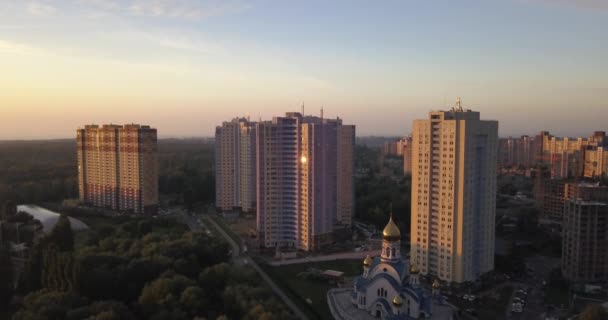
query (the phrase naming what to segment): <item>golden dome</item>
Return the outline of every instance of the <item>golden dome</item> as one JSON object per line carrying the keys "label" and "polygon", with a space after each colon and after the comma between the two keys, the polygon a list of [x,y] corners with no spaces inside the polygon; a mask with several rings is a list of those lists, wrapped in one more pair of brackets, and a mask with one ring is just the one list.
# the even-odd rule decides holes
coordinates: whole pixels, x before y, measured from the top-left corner
{"label": "golden dome", "polygon": [[418,274],[419,272],[418,268],[417,267],[416,263],[414,263],[410,265],[410,271],[409,269],[410,274]]}
{"label": "golden dome", "polygon": [[397,226],[394,222],[391,214],[391,216],[388,223],[384,229],[383,232],[383,238],[386,240],[391,241],[395,241],[400,240],[401,235],[400,232],[399,228]]}
{"label": "golden dome", "polygon": [[399,306],[403,305],[403,303],[402,299],[399,294],[397,295],[393,298],[392,302],[395,306]]}
{"label": "golden dome", "polygon": [[370,255],[366,255],[368,256],[365,258],[363,262],[364,266],[368,266],[368,267],[372,264],[373,260]]}
{"label": "golden dome", "polygon": [[434,289],[438,289],[440,288],[440,284],[438,280],[439,279],[435,279],[432,285],[433,290]]}

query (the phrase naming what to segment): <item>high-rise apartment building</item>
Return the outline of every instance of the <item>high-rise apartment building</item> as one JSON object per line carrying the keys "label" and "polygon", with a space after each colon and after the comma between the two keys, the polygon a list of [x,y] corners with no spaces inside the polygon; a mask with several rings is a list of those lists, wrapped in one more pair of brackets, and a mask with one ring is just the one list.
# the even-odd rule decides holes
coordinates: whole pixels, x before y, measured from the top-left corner
{"label": "high-rise apartment building", "polygon": [[589,143],[584,149],[584,155],[583,176],[586,178],[596,178],[608,175],[608,139],[605,134],[605,132],[597,131],[588,139]]}
{"label": "high-rise apartment building", "polygon": [[412,138],[411,136],[403,139],[403,167],[404,175],[411,175],[412,171]]}
{"label": "high-rise apartment building", "polygon": [[77,152],[80,201],[89,205],[127,212],[150,214],[155,214],[158,206],[158,170],[157,147],[157,130],[149,127],[133,124],[123,126],[113,125],[88,125],[83,129],[77,129]]}
{"label": "high-rise apartment building", "polygon": [[540,176],[536,183],[538,184],[535,191],[536,204],[539,210],[539,222],[546,224],[559,224],[563,221],[564,202],[565,196],[564,196],[566,180],[558,179],[548,179],[549,172],[541,169],[536,174]]}
{"label": "high-rise apartment building", "polygon": [[543,131],[537,135],[534,142],[535,146],[535,152],[537,155],[537,160],[543,164],[548,166],[551,179],[556,179],[579,178],[582,174],[584,158],[584,147],[588,144],[588,140],[580,137],[579,138],[557,137],[550,135],[549,132]]}
{"label": "high-rise apartment building", "polygon": [[566,199],[564,209],[564,219],[562,237],[562,257],[561,266],[564,277],[570,281],[582,283],[597,282],[604,282],[608,280],[608,231],[608,187],[603,187],[596,184],[582,182],[566,184],[565,193]]}
{"label": "high-rise apartment building", "polygon": [[255,161],[256,147],[255,143],[256,131],[256,123],[243,118],[236,118],[229,122],[225,122],[220,126],[216,127],[215,138],[216,187],[216,207],[223,211],[241,210],[245,212],[252,212],[256,207],[256,187],[255,183],[256,179],[256,168]]}
{"label": "high-rise apartment building", "polygon": [[519,138],[511,138],[513,137],[499,139],[499,148],[498,159],[500,165],[509,167],[514,166],[520,166],[525,168],[529,168],[534,164],[533,141],[528,135],[524,135]]}
{"label": "high-rise apartment building", "polygon": [[494,264],[496,178],[498,141],[498,122],[481,120],[479,112],[462,109],[458,100],[456,107],[449,111],[430,112],[428,120],[414,120],[412,160],[411,251],[410,258],[418,267],[422,274],[434,276],[446,281],[459,283],[474,280],[483,273],[493,270]]}
{"label": "high-rise apartment building", "polygon": [[383,144],[382,149],[383,155],[388,156],[386,155],[399,156],[403,156],[406,147],[408,142],[406,138],[398,138],[400,139],[390,140],[392,141],[387,141]]}
{"label": "high-rise apartment building", "polygon": [[331,243],[337,231],[350,227],[354,208],[354,153],[355,127],[351,125],[343,125],[341,119],[328,119],[303,115],[299,113],[287,113],[285,117],[276,117],[271,121],[259,122],[257,128],[257,227],[260,244],[265,247],[286,247],[310,251]]}

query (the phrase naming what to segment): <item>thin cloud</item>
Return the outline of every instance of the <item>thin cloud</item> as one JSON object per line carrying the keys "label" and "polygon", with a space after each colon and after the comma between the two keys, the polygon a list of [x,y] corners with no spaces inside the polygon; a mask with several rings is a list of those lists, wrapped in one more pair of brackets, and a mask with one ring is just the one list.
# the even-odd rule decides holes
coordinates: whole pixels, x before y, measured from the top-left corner
{"label": "thin cloud", "polygon": [[136,0],[129,8],[132,13],[136,15],[159,17],[180,18],[191,20],[197,20],[210,17],[236,13],[246,10],[248,6],[237,3],[206,3],[198,1],[186,0],[179,1],[161,0]]}
{"label": "thin cloud", "polygon": [[240,13],[249,9],[249,5],[236,1],[211,1],[189,0],[136,0],[120,2],[111,0],[107,1],[99,0],[76,0],[76,3],[96,8],[101,10],[115,12],[115,13],[136,16],[167,18],[190,20],[199,20],[210,17],[214,17]]}
{"label": "thin cloud", "polygon": [[100,32],[99,35],[105,38],[121,41],[126,41],[132,43],[146,44],[168,49],[180,51],[187,51],[196,53],[213,54],[218,54],[224,52],[224,48],[221,44],[203,39],[199,36],[180,34],[180,32],[169,30],[156,30],[152,32],[136,29],[123,30],[110,32]]}
{"label": "thin cloud", "polygon": [[553,5],[566,6],[575,7],[581,9],[597,11],[608,11],[608,1],[604,0],[518,0],[519,2],[526,3],[539,3]]}
{"label": "thin cloud", "polygon": [[77,4],[94,7],[103,10],[111,11],[115,10],[118,10],[122,8],[120,2],[111,0],[77,0],[75,1]]}
{"label": "thin cloud", "polygon": [[46,17],[53,16],[57,12],[56,8],[48,4],[37,2],[30,2],[26,5],[26,9],[29,14],[36,16],[42,17]]}
{"label": "thin cloud", "polygon": [[43,54],[44,50],[19,43],[6,40],[0,40],[0,52],[9,53],[23,54],[32,55],[36,55]]}
{"label": "thin cloud", "polygon": [[156,41],[159,45],[164,47],[173,49],[191,51],[201,53],[216,53],[222,50],[221,46],[215,44],[198,41],[194,41],[190,39],[186,38],[153,37],[152,37],[148,38]]}

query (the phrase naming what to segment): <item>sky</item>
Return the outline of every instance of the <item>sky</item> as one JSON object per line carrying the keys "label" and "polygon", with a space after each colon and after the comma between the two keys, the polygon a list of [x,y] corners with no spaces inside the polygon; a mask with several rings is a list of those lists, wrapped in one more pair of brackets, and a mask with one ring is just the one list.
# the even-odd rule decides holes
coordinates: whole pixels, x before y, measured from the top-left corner
{"label": "sky", "polygon": [[459,95],[465,107],[481,112],[482,119],[499,120],[500,136],[532,134],[545,129],[556,135],[587,136],[594,130],[608,130],[608,0],[422,0],[418,1],[324,0],[249,0],[72,0],[56,1],[0,0],[0,139],[73,138],[77,127],[93,123],[142,123],[158,128],[159,137],[212,136],[217,124],[238,116],[266,120],[289,111],[300,111],[303,103],[307,114],[318,114],[322,107],[326,117],[339,117],[357,126],[357,135],[407,135],[414,119],[425,119],[429,110],[450,109]]}

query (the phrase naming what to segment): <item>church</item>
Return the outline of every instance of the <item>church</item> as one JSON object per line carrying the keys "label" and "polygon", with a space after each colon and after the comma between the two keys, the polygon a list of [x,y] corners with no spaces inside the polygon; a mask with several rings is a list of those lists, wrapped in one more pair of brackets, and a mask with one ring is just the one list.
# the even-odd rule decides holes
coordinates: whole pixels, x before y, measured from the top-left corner
{"label": "church", "polygon": [[333,316],[337,319],[371,319],[400,320],[425,318],[430,319],[454,319],[453,309],[447,305],[440,293],[440,285],[437,280],[433,283],[431,293],[419,284],[419,272],[414,263],[408,268],[400,253],[401,240],[401,234],[391,215],[388,223],[383,231],[383,241],[381,255],[373,258],[368,255],[363,262],[363,274],[355,278],[353,288],[341,289],[333,289],[328,292],[328,303]]}

